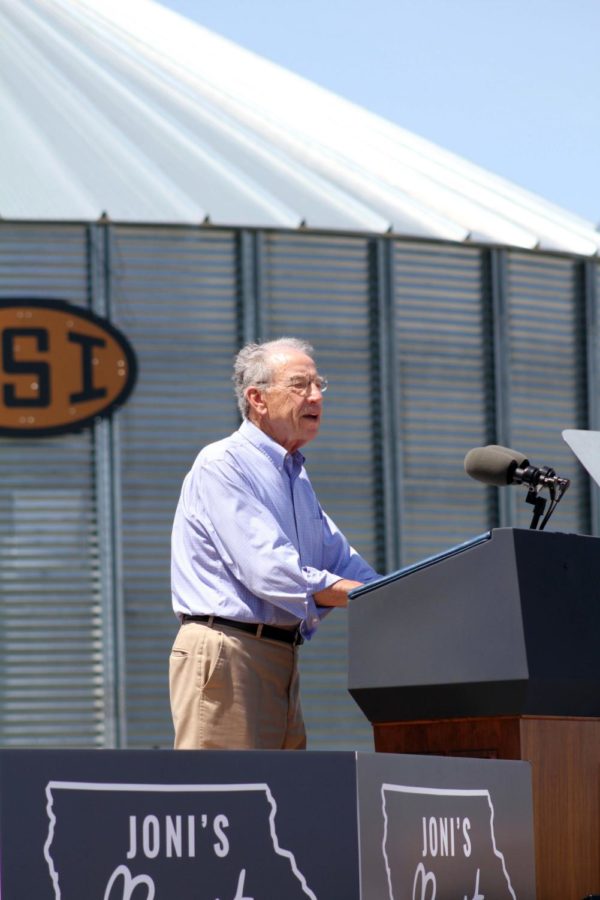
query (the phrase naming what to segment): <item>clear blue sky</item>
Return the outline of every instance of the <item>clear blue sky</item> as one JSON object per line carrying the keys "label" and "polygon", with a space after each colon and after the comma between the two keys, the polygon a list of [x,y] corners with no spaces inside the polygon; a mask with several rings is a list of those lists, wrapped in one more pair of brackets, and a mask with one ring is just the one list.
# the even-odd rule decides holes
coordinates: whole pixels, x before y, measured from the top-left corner
{"label": "clear blue sky", "polygon": [[253,51],[542,196],[596,223],[600,221],[600,0],[160,0],[165,5]]}

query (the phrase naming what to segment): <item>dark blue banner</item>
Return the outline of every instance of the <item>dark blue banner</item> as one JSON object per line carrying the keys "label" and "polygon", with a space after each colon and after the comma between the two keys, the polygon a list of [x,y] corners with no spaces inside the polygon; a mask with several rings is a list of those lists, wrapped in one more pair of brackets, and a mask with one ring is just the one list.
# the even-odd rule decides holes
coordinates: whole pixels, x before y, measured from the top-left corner
{"label": "dark blue banner", "polygon": [[1,751],[0,756],[1,900],[307,900],[429,900],[534,898],[529,769],[526,763],[515,763],[350,753],[115,751]]}

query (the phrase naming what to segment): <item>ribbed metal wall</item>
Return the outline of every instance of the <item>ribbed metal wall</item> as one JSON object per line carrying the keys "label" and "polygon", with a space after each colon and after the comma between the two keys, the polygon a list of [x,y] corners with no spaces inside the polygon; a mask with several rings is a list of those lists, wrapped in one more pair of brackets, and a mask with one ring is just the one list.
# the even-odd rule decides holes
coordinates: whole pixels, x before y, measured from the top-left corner
{"label": "ribbed metal wall", "polygon": [[[0,746],[171,746],[167,682],[168,652],[177,626],[170,607],[169,547],[172,518],[183,477],[201,446],[234,430],[239,422],[230,382],[231,360],[243,341],[291,334],[308,338],[316,346],[318,366],[331,379],[322,434],[306,449],[308,471],[324,506],[359,550],[381,571],[388,571],[501,524],[530,524],[524,489],[492,490],[465,478],[462,461],[468,448],[491,441],[512,445],[573,478],[573,486],[551,521],[551,528],[598,533],[598,495],[559,435],[565,427],[600,427],[597,263],[556,255],[366,236],[199,228],[21,225],[0,224],[0,297],[57,297],[106,315],[128,336],[139,358],[139,380],[131,399],[114,418],[78,435],[32,440],[2,439],[0,503]],[[370,728],[345,691],[346,616],[335,610],[313,642],[302,648],[303,695],[311,748],[371,748]]]}
{"label": "ribbed metal wall", "polygon": [[404,245],[394,244],[394,330],[399,402],[397,411],[401,446],[401,505],[399,509],[402,563],[409,563],[481,532],[489,520],[489,492],[464,478],[463,461],[467,449],[487,443],[492,431],[491,334],[485,322],[489,305],[489,280],[485,257],[478,249],[461,247],[437,247],[418,243]]}
{"label": "ribbed metal wall", "polygon": [[[93,432],[41,440],[0,438],[0,746],[91,747],[104,745],[107,714],[103,652],[103,627]],[[2,226],[0,233],[0,297],[56,297],[85,307],[88,299],[88,246],[84,227]]]}
{"label": "ribbed metal wall", "polygon": [[211,232],[123,228],[115,229],[110,249],[111,304],[116,324],[127,334],[137,352],[140,372],[134,399],[120,414],[119,466],[124,633],[124,676],[128,747],[167,746],[172,742],[168,705],[167,660],[177,624],[170,605],[170,532],[181,483],[202,446],[233,431],[239,423],[231,389],[231,363],[237,348],[237,307],[236,238],[231,232]]}
{"label": "ribbed metal wall", "polygon": [[[532,460],[547,461],[561,474],[572,479],[570,490],[553,515],[552,528],[571,532],[580,530],[588,518],[589,504],[588,480],[568,446],[556,438],[564,428],[588,428],[588,410],[586,380],[585,304],[581,266],[569,259],[536,257],[515,252],[509,255],[507,267],[505,364],[507,374],[510,433],[510,445],[530,455]],[[519,527],[528,527],[532,517],[532,507],[523,502],[517,506],[515,522]]]}
{"label": "ribbed metal wall", "polygon": [[[373,339],[373,319],[370,306],[368,245],[363,239],[271,234],[263,241],[261,320],[265,337],[296,335],[309,339],[318,351],[318,366],[331,382],[325,400],[326,412],[318,439],[304,449],[309,475],[322,504],[351,542],[373,565],[377,566],[375,485],[372,357]],[[354,746],[358,749],[372,749],[371,728],[346,691],[347,665],[347,612],[335,611],[327,617],[317,637],[302,649],[303,708],[311,741],[328,750]]]}

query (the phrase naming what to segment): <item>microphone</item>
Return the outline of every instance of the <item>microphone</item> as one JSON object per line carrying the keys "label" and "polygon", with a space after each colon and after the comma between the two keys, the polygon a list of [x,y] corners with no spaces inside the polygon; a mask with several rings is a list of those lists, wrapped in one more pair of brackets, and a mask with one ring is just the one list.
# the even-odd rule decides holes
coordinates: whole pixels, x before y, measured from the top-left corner
{"label": "microphone", "polygon": [[529,461],[524,454],[499,445],[490,445],[483,447],[474,448],[466,454],[464,462],[465,472],[471,477],[486,484],[498,486],[505,486],[513,483],[513,477],[517,471],[529,467]]}
{"label": "microphone", "polygon": [[498,445],[490,445],[483,447],[474,448],[465,455],[464,468],[469,476],[488,485],[503,486],[514,484],[527,484],[528,488],[526,502],[534,506],[534,511],[530,528],[536,529],[546,506],[546,500],[541,497],[541,490],[547,489],[551,501],[548,511],[539,526],[540,530],[544,528],[556,506],[570,485],[569,479],[559,477],[551,467],[532,467],[527,457],[520,452]]}
{"label": "microphone", "polygon": [[546,467],[540,467],[531,466],[526,456],[518,451],[498,445],[487,445],[489,446],[471,449],[465,456],[464,465],[466,473],[471,477],[484,483],[497,486],[504,486],[514,484],[526,484],[534,488],[547,488],[552,489],[563,486],[567,480],[556,475],[553,469]]}

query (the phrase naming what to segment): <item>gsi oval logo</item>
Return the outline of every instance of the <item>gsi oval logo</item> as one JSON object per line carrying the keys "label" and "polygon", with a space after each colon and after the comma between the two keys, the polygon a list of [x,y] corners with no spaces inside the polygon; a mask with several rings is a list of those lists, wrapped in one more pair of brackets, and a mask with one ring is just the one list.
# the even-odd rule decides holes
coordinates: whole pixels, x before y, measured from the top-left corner
{"label": "gsi oval logo", "polygon": [[0,435],[26,436],[52,435],[81,429],[125,402],[133,388],[137,372],[136,359],[129,342],[109,321],[86,310],[59,300],[0,299]]}

